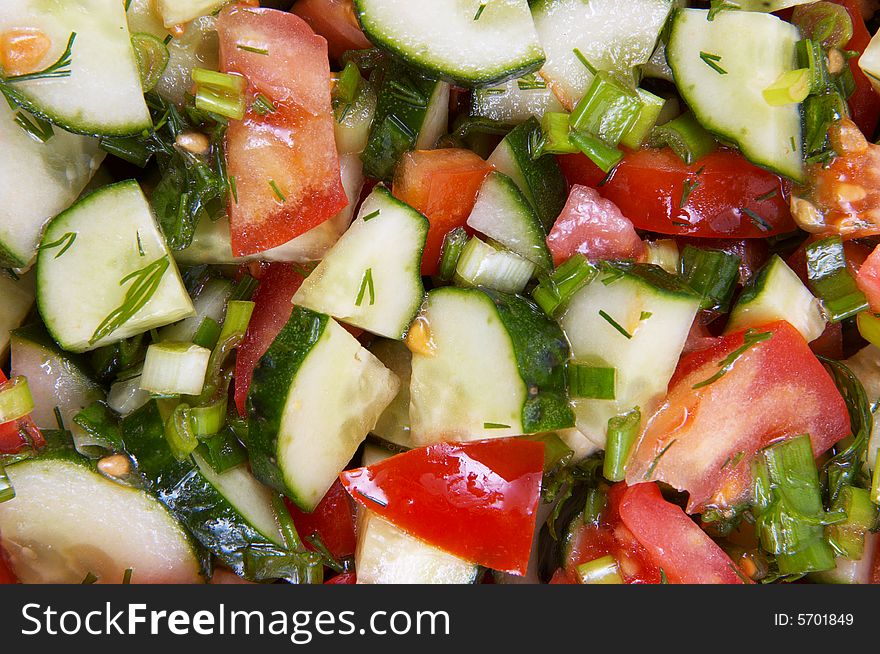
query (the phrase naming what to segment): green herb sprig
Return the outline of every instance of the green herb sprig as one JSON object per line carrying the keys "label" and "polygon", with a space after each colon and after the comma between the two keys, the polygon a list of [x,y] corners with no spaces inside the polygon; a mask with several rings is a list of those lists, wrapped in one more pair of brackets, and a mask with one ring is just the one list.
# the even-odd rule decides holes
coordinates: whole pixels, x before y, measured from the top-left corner
{"label": "green herb sprig", "polygon": [[124,286],[127,282],[132,282],[126,293],[121,305],[115,309],[99,324],[88,343],[92,345],[109,335],[129,320],[148,303],[158,289],[162,279],[170,264],[168,255],[164,255],[146,266],[127,275],[120,280],[119,285]]}

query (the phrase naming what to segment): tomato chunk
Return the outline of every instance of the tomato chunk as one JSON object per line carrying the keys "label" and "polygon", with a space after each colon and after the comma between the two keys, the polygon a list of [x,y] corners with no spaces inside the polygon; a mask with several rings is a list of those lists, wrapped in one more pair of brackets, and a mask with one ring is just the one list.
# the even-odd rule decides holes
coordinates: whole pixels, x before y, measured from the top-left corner
{"label": "tomato chunk", "polygon": [[523,575],[527,570],[539,499],[544,457],[542,443],[517,439],[494,439],[460,444],[443,443],[409,451],[367,467],[343,472],[340,477],[344,486],[354,499],[412,536],[461,558],[496,570]]}
{"label": "tomato chunk", "polygon": [[357,578],[355,573],[348,572],[339,574],[324,582],[325,585],[353,585],[357,583]]}
{"label": "tomato chunk", "polygon": [[557,266],[578,252],[593,261],[602,260],[642,259],[645,252],[645,247],[628,217],[624,216],[614,203],[601,197],[595,189],[575,184],[571,189],[566,205],[551,230],[546,242]]}
{"label": "tomato chunk", "polygon": [[[221,11],[217,22],[223,71],[242,75],[248,80],[247,97],[248,110],[243,120],[230,121],[226,137],[226,153],[229,177],[235,180],[236,192],[228,207],[233,253],[237,256],[259,253],[293,239],[335,215],[348,204],[341,181],[339,159],[335,144],[330,92],[330,74],[326,43],[300,17],[286,12],[232,5]],[[263,95],[276,109],[262,115],[252,107],[256,95]]]}
{"label": "tomato chunk", "polygon": [[422,275],[433,275],[437,272],[444,236],[453,229],[464,226],[473,208],[477,194],[485,178],[493,167],[476,154],[468,150],[455,148],[409,152],[403,157],[397,168],[393,183],[393,193],[395,197],[415,208],[428,218],[430,225],[422,262]]}
{"label": "tomato chunk", "polygon": [[[694,236],[704,238],[759,238],[794,231],[795,227],[789,209],[782,178],[752,165],[737,151],[720,149],[687,166],[671,149],[645,149],[626,154],[605,183],[597,189],[602,196],[610,200],[640,229],[665,234]],[[587,172],[582,179],[577,176],[568,177],[571,183],[590,185],[595,178]],[[575,167],[567,165],[566,170],[571,175]]]}
{"label": "tomato chunk", "polygon": [[659,584],[662,578],[659,566],[649,557],[647,552],[623,523],[619,512],[621,499],[627,487],[625,483],[617,483],[608,490],[606,507],[598,524],[581,524],[572,535],[564,569],[555,575],[552,583],[578,583],[576,568],[581,564],[590,562],[608,555],[613,556],[618,563],[620,574],[626,584]]}
{"label": "tomato chunk", "polygon": [[868,298],[872,311],[876,312],[880,312],[880,246],[878,246],[865,260],[859,269],[856,279],[859,287]]}
{"label": "tomato chunk", "polygon": [[597,188],[608,175],[585,155],[579,153],[575,154],[557,155],[557,161],[565,177],[572,185],[577,184]]}
{"label": "tomato chunk", "polygon": [[687,584],[742,584],[747,577],[738,569],[730,558],[680,507],[665,500],[656,484],[648,483],[629,487],[623,492],[619,509],[621,521],[645,550],[649,558],[664,571],[670,583]]}
{"label": "tomato chunk", "polygon": [[315,550],[308,542],[309,537],[316,534],[332,555],[339,560],[354,555],[356,545],[354,513],[351,501],[341,483],[336,481],[312,513],[306,513],[297,508],[290,501],[285,500],[299,535],[309,549]]}
{"label": "tomato chunk", "polygon": [[289,319],[293,309],[291,299],[302,283],[304,278],[288,263],[273,263],[264,267],[259,285],[253,295],[254,309],[245,337],[237,350],[234,380],[234,398],[240,415],[246,415],[246,400],[254,370],[258,363]]}
{"label": "tomato chunk", "polygon": [[[31,446],[37,448],[44,446],[45,441],[40,431],[28,415],[19,419],[0,424],[0,454],[15,454]],[[6,376],[0,369],[0,385],[8,380]]]}
{"label": "tomato chunk", "polygon": [[870,142],[850,119],[844,117],[829,128],[830,144],[838,155],[827,164],[816,163],[807,167],[807,186],[796,189],[797,197],[792,201],[795,218],[803,230],[816,234],[838,234],[845,238],[859,238],[880,234],[880,147]]}
{"label": "tomato chunk", "polygon": [[315,32],[327,40],[330,58],[337,59],[348,50],[367,49],[373,47],[362,32],[355,15],[352,0],[298,0],[290,10],[305,20]]}
{"label": "tomato chunk", "polygon": [[[875,91],[871,82],[858,65],[858,57],[853,57],[849,62],[855,84],[855,90],[848,100],[852,117],[854,121],[865,135],[872,138],[880,121],[880,98]],[[847,9],[853,24],[853,36],[844,49],[863,53],[871,40],[871,34],[867,28],[861,9],[862,2],[858,0],[831,0],[838,4],[843,6]]]}
{"label": "tomato chunk", "polygon": [[[806,433],[810,435],[814,452],[818,456],[850,433],[850,423],[846,405],[832,379],[797,330],[787,322],[779,321],[751,331],[742,331],[718,338],[710,347],[683,357],[671,381],[666,401],[648,421],[641,440],[628,465],[626,482],[662,481],[690,494],[688,511],[693,512],[705,506],[728,506],[743,500],[751,481],[750,461],[758,451],[772,442]],[[748,333],[749,347],[745,347]]]}
{"label": "tomato chunk", "polygon": [[18,580],[10,568],[1,549],[0,552],[0,585],[14,584],[18,583]]}

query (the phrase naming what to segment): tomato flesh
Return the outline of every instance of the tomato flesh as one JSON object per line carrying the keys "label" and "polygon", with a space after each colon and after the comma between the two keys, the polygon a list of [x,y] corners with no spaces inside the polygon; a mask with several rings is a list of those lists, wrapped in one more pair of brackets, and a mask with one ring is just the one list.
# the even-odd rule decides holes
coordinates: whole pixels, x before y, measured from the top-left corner
{"label": "tomato flesh", "polygon": [[1,549],[0,550],[0,585],[17,584],[18,580],[9,566]]}
{"label": "tomato flesh", "polygon": [[409,152],[401,160],[396,171],[393,183],[393,193],[395,197],[415,208],[428,218],[430,225],[422,261],[422,275],[433,275],[437,273],[444,236],[453,229],[464,226],[473,208],[479,190],[485,178],[493,167],[472,151],[452,148]]}
{"label": "tomato flesh", "polygon": [[868,299],[872,311],[876,312],[880,311],[880,246],[878,246],[865,260],[859,269],[856,279],[859,287]]}
{"label": "tomato flesh", "polygon": [[554,264],[558,266],[576,253],[582,254],[591,261],[604,260],[643,259],[645,252],[645,247],[628,217],[624,216],[614,203],[605,199],[593,188],[576,184],[571,188],[567,202],[547,237],[547,244],[553,256]]}
{"label": "tomato flesh", "polygon": [[316,549],[307,542],[309,537],[316,534],[332,555],[339,560],[354,555],[356,543],[353,508],[349,497],[341,483],[336,481],[312,513],[304,513],[289,501],[285,500],[299,535],[309,549]]}
{"label": "tomato flesh", "polygon": [[[223,72],[241,74],[248,80],[246,113],[242,121],[230,120],[226,136],[226,154],[229,177],[235,180],[235,194],[228,206],[233,254],[237,256],[255,254],[283,244],[313,228],[335,215],[348,204],[341,181],[339,159],[336,149],[330,91],[330,74],[326,43],[298,16],[285,12],[232,5],[221,11],[217,23]],[[275,109],[262,115],[252,107],[257,94],[271,101]]]}
{"label": "tomato flesh", "polygon": [[442,443],[406,452],[368,467],[343,472],[340,476],[342,483],[355,500],[412,536],[463,559],[500,571],[524,576],[528,566],[542,479],[544,454],[542,443],[517,439],[494,439],[460,444]]}
{"label": "tomato flesh", "polygon": [[[758,451],[772,442],[806,433],[811,436],[814,453],[818,456],[850,433],[850,423],[846,405],[830,376],[799,333],[788,322],[780,321],[758,328],[754,332],[770,336],[743,351],[746,332],[742,331],[718,338],[710,347],[684,356],[671,381],[666,401],[649,420],[641,440],[628,465],[627,482],[633,484],[648,481],[662,481],[690,494],[688,512],[694,512],[706,506],[729,506],[746,499],[751,479],[750,461]],[[741,351],[727,372],[719,376],[721,364],[737,351]]]}
{"label": "tomato flesh", "polygon": [[620,574],[626,584],[657,584],[661,582],[660,567],[651,560],[646,551],[622,522],[619,510],[621,499],[626,489],[625,483],[617,483],[608,490],[606,507],[598,524],[581,524],[572,535],[569,545],[569,551],[564,569],[556,575],[551,583],[578,583],[576,568],[580,565],[609,555],[614,557],[618,564]]}
{"label": "tomato flesh", "polygon": [[254,310],[244,338],[237,350],[234,380],[234,398],[239,415],[246,416],[246,400],[254,370],[263,356],[289,319],[293,309],[291,299],[302,283],[304,278],[288,263],[273,263],[264,267],[259,284],[253,295]]}
{"label": "tomato flesh", "polygon": [[327,40],[330,58],[338,59],[348,50],[370,49],[372,46],[361,30],[354,12],[352,0],[298,0],[290,10],[305,20],[315,32]]}
{"label": "tomato flesh", "polygon": [[832,359],[841,360],[844,358],[843,328],[841,323],[829,323],[826,328],[820,336],[809,344],[811,350],[815,355]]}
{"label": "tomato flesh", "polygon": [[[19,419],[0,424],[0,454],[16,454],[29,447],[41,448],[46,443],[40,431],[28,415]],[[8,380],[6,376],[0,369],[0,385]]]}
{"label": "tomato flesh", "polygon": [[[602,196],[610,200],[640,229],[663,234],[686,235],[704,238],[761,238],[794,231],[796,227],[791,216],[782,178],[755,166],[734,150],[720,149],[703,157],[691,165],[686,165],[670,148],[638,150],[627,154],[598,189]],[[580,166],[568,164],[564,167],[570,183],[596,186],[596,177],[583,162]]]}
{"label": "tomato flesh", "polygon": [[662,568],[669,582],[679,584],[743,584],[745,578],[730,558],[680,507],[665,500],[656,483],[645,483],[626,488],[621,497],[619,510],[621,521],[646,552],[649,559]]}
{"label": "tomato flesh", "polygon": [[[854,121],[865,135],[872,140],[880,120],[880,98],[875,91],[871,82],[858,65],[859,57],[853,57],[849,62],[855,84],[855,90],[848,101],[852,117]],[[866,25],[862,14],[859,0],[831,0],[838,4],[844,6],[849,14],[853,25],[853,37],[845,47],[846,50],[851,50],[863,53],[871,40],[871,35]]]}

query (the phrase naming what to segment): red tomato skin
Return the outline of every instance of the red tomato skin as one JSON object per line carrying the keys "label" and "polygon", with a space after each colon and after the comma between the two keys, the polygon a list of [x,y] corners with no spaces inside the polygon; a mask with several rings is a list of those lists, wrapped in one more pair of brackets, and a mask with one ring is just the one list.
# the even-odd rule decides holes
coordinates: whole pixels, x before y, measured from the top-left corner
{"label": "red tomato skin", "polygon": [[850,423],[846,405],[829,374],[812,353],[801,335],[788,322],[780,321],[761,327],[758,331],[771,333],[772,337],[754,345],[738,357],[732,369],[710,384],[697,389],[692,387],[713,377],[720,369],[719,363],[743,345],[745,330],[718,338],[710,347],[684,356],[671,380],[666,400],[648,421],[641,439],[628,465],[627,480],[631,485],[647,481],[662,481],[690,494],[688,512],[695,512],[706,506],[735,504],[747,494],[751,478],[750,461],[759,450],[775,441],[806,433],[810,434],[815,456],[819,455],[850,433]]}
{"label": "red tomato skin", "polygon": [[357,583],[356,573],[350,572],[342,573],[333,577],[325,582],[324,585],[353,585]]}
{"label": "red tomato skin", "polygon": [[395,197],[413,207],[428,218],[430,225],[422,261],[422,274],[429,276],[437,273],[444,238],[447,233],[457,227],[464,227],[476,200],[477,194],[485,178],[492,169],[491,165],[469,150],[451,148],[408,152],[401,160],[395,173],[392,191]]}
{"label": "red tomato skin", "polygon": [[[226,136],[226,154],[229,177],[236,180],[236,193],[228,208],[233,253],[237,256],[255,254],[283,244],[313,228],[335,215],[348,204],[341,181],[330,94],[330,74],[326,43],[299,16],[281,11],[231,5],[221,11],[217,23],[223,72],[240,74],[248,80],[246,113],[243,120],[230,120]],[[252,108],[254,99],[259,93],[268,98],[277,109],[262,116]],[[241,42],[252,43],[271,52],[271,56],[238,48]]]}
{"label": "red tomato skin", "polygon": [[[855,90],[848,100],[852,119],[867,138],[872,141],[880,119],[880,98],[875,91],[871,82],[858,65],[859,57],[853,57],[849,62],[855,83]],[[862,14],[859,0],[832,0],[836,4],[844,6],[849,14],[853,24],[853,36],[844,49],[863,53],[871,40],[871,35],[867,28]]]}
{"label": "red tomato skin", "polygon": [[17,578],[12,571],[1,548],[0,549],[0,585],[16,584],[19,583]]}
{"label": "red tomato skin", "polygon": [[251,585],[255,583],[247,580],[241,577],[232,571],[225,568],[216,567],[214,570],[209,583],[213,585]]}
{"label": "red tomato skin", "polygon": [[316,533],[332,555],[339,560],[353,555],[356,547],[355,522],[351,500],[340,482],[336,481],[327,492],[321,501],[312,513],[305,513],[285,499],[286,503],[299,535],[309,549],[314,550],[306,539]]}
{"label": "red tomato skin", "polygon": [[[0,424],[0,454],[16,454],[32,445],[36,448],[40,448],[46,443],[40,431],[28,415],[20,419]],[[0,384],[5,383],[8,379],[1,369],[0,372]]]}
{"label": "red tomato skin", "polygon": [[683,348],[683,355],[710,347],[715,344],[715,338],[709,330],[707,326],[698,320],[695,320],[688,335],[687,339]]}
{"label": "red tomato skin", "polygon": [[602,181],[609,175],[603,171],[588,157],[580,153],[575,154],[557,155],[557,161],[565,177],[571,185],[577,184],[594,188],[598,188]]}
{"label": "red tomato skin", "polygon": [[525,575],[528,566],[543,471],[543,444],[519,439],[495,439],[458,444],[442,443],[406,452],[368,467],[342,472],[340,477],[346,489],[356,501],[411,535],[461,558],[499,571]]}
{"label": "red tomato skin", "polygon": [[664,571],[670,584],[740,584],[744,583],[733,562],[723,550],[678,506],[665,501],[656,483],[646,483],[629,487],[623,492],[619,507],[620,519],[645,550],[649,558]]}
{"label": "red tomato skin", "polygon": [[623,215],[614,203],[605,199],[593,188],[576,184],[571,188],[567,202],[547,237],[547,243],[557,267],[578,252],[591,261],[605,260],[644,259],[645,247],[635,230],[631,221]]}
{"label": "red tomato skin", "polygon": [[[602,196],[614,202],[638,229],[665,234],[706,238],[761,238],[794,231],[796,227],[789,210],[784,181],[778,176],[752,165],[740,154],[732,150],[720,149],[687,166],[671,149],[642,149],[627,154],[598,189]],[[753,212],[763,220],[765,225],[756,224],[744,209]],[[686,194],[686,182],[693,190]],[[569,179],[573,183],[581,183],[576,179]]]}
{"label": "red tomato skin", "polygon": [[551,585],[574,585],[578,583],[566,570],[559,568],[553,575],[549,583]]}
{"label": "red tomato skin", "polygon": [[372,45],[363,33],[355,15],[352,0],[298,0],[290,10],[305,20],[315,32],[327,40],[330,58],[337,60],[348,50],[370,49]]}
{"label": "red tomato skin", "polygon": [[842,360],[844,357],[844,349],[842,324],[838,323],[829,323],[823,333],[816,339],[809,344],[811,350],[815,355],[837,360]]}
{"label": "red tomato skin", "polygon": [[865,262],[859,267],[856,279],[858,286],[866,296],[869,302],[872,311],[876,312],[880,312],[880,245],[863,261]]}
{"label": "red tomato skin", "polygon": [[578,583],[577,566],[611,554],[617,560],[621,576],[626,584],[660,584],[661,578],[660,569],[621,520],[619,508],[626,487],[625,483],[617,483],[610,488],[607,495],[607,504],[599,524],[589,524],[581,526],[574,535],[570,544],[570,552],[558,583]]}
{"label": "red tomato skin", "polygon": [[293,309],[291,299],[302,283],[304,278],[288,263],[272,263],[265,266],[258,286],[253,295],[254,310],[244,338],[237,351],[234,379],[234,399],[240,416],[246,416],[246,400],[253,372],[258,363],[289,319]]}

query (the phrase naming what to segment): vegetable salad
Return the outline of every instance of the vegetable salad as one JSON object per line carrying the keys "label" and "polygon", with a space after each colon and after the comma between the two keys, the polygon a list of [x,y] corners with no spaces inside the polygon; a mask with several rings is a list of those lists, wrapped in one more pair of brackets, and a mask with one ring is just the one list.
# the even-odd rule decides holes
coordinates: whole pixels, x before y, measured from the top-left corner
{"label": "vegetable salad", "polygon": [[622,0],[62,0],[4,0],[0,11],[0,390],[0,583],[629,584],[872,583],[880,579],[877,521],[880,498],[880,432],[872,416],[880,401],[880,41],[874,1]]}

